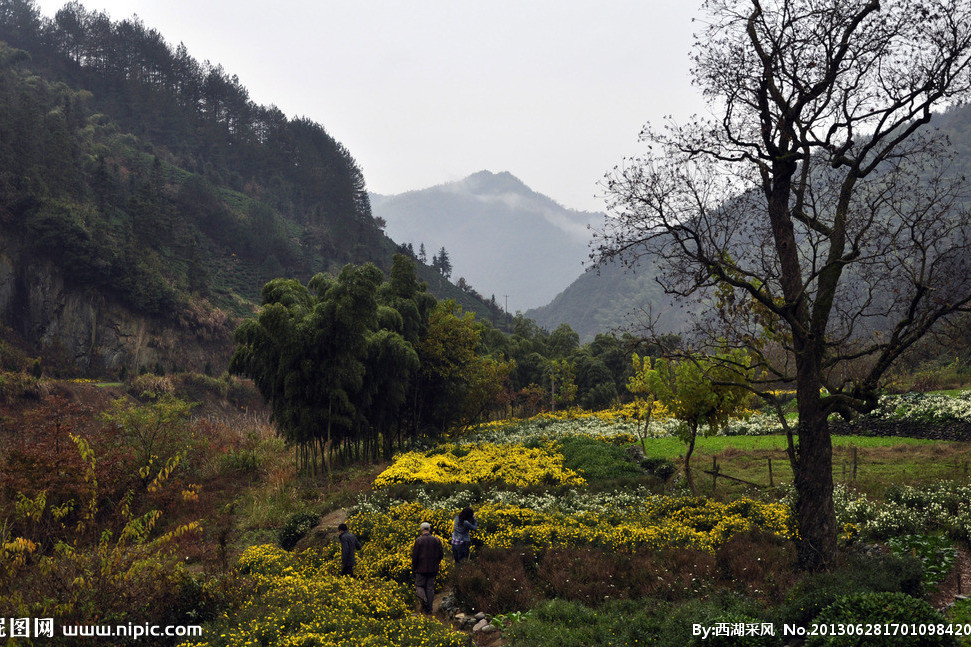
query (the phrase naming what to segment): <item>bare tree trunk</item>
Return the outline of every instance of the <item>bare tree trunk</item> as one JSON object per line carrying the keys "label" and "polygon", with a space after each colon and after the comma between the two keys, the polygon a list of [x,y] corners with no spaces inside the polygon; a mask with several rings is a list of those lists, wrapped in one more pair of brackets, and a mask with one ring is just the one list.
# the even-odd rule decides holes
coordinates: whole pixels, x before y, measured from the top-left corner
{"label": "bare tree trunk", "polygon": [[697,426],[690,426],[690,438],[685,456],[684,467],[686,480],[693,495],[697,496],[697,492],[693,480],[690,464],[690,460],[694,449],[697,432]]}
{"label": "bare tree trunk", "polygon": [[801,568],[812,571],[824,570],[834,565],[837,557],[837,528],[833,495],[832,458],[832,446],[826,418],[821,410],[819,371],[800,371],[797,387],[799,408],[799,442],[797,448],[798,471],[794,474],[796,495],[795,511],[800,537],[796,547]]}
{"label": "bare tree trunk", "polygon": [[323,450],[323,458],[326,468],[328,477],[332,477],[332,443],[331,432],[332,410],[332,399],[328,406],[327,438]]}

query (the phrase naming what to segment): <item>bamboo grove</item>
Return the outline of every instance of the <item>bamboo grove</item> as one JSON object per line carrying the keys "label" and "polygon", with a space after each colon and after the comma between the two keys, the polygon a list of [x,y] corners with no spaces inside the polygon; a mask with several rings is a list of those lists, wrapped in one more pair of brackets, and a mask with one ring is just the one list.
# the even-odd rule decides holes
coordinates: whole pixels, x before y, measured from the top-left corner
{"label": "bamboo grove", "polygon": [[345,266],[336,277],[318,274],[305,286],[295,279],[276,279],[264,285],[260,314],[244,322],[235,333],[237,348],[229,366],[232,372],[252,378],[270,407],[280,433],[297,451],[299,468],[312,474],[337,462],[378,459],[422,436],[436,436],[451,427],[476,419],[501,391],[514,364],[479,353],[481,327],[471,314],[464,314],[450,301],[438,302],[417,278],[413,262],[404,255],[395,255],[388,278],[373,264]]}

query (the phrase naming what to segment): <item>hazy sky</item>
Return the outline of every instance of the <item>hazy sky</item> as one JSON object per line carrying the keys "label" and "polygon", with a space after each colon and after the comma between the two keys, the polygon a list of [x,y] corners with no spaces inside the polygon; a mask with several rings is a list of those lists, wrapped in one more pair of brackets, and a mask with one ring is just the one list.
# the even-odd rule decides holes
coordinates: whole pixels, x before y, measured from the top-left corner
{"label": "hazy sky", "polygon": [[[479,170],[510,171],[534,189],[573,209],[602,210],[598,182],[613,165],[639,150],[637,135],[646,121],[659,123],[666,114],[682,119],[703,109],[699,95],[687,80],[697,0],[542,0],[511,1],[297,0],[80,0],[90,10],[106,10],[115,21],[137,14],[147,26],[158,30],[173,47],[183,41],[194,58],[221,64],[228,73],[237,75],[256,103],[276,105],[290,116],[306,116],[318,122],[349,149],[363,169],[369,190],[380,193],[398,193],[459,179]],[[42,12],[50,17],[65,3],[60,0],[39,0]]]}

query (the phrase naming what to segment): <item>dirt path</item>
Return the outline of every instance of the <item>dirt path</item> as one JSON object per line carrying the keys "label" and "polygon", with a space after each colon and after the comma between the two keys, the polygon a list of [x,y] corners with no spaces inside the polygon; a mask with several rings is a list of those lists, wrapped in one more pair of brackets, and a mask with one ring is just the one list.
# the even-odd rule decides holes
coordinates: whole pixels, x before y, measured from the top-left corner
{"label": "dirt path", "polygon": [[971,556],[966,549],[958,546],[956,563],[948,575],[938,587],[938,591],[930,597],[931,604],[936,608],[942,609],[953,603],[958,596],[967,596],[971,587]]}
{"label": "dirt path", "polygon": [[320,521],[316,529],[326,530],[329,529],[336,531],[338,525],[347,521],[348,515],[348,511],[342,507],[325,515]]}
{"label": "dirt path", "polygon": [[336,540],[338,533],[338,525],[347,521],[348,515],[347,509],[343,508],[339,508],[328,513],[321,519],[319,523],[297,542],[294,551],[299,553],[311,547],[322,545]]}

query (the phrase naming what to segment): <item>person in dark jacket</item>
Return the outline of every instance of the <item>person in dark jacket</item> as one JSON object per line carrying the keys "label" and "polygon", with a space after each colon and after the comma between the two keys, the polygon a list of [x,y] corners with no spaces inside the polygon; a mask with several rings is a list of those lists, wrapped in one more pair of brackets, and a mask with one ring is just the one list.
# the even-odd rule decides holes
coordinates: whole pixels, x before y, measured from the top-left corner
{"label": "person in dark jacket", "polygon": [[432,614],[435,589],[435,581],[444,553],[442,540],[431,534],[431,525],[424,521],[420,526],[420,535],[416,540],[412,548],[412,569],[415,574],[416,589],[417,595],[422,604],[422,612],[428,614]]}
{"label": "person in dark jacket", "polygon": [[348,527],[344,522],[337,527],[340,532],[339,538],[341,549],[341,575],[353,576],[353,572],[356,561],[355,551],[361,550],[361,544],[355,535],[348,531]]}
{"label": "person in dark jacket", "polygon": [[452,553],[456,564],[469,557],[471,542],[470,532],[477,529],[477,525],[472,508],[466,507],[457,515],[454,521],[453,531],[451,541]]}

